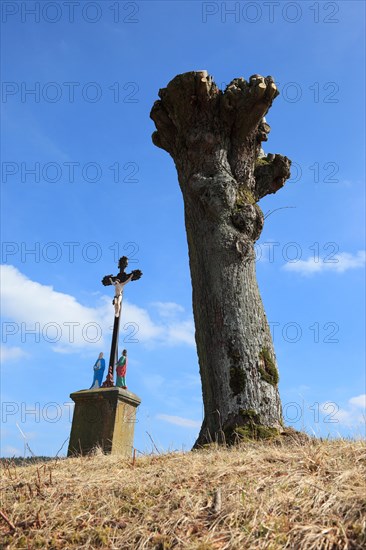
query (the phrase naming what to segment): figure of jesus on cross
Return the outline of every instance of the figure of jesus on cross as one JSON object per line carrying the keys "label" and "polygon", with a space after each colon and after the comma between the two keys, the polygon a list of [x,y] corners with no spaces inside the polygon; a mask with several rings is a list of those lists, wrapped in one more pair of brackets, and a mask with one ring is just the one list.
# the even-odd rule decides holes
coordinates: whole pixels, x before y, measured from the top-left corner
{"label": "figure of jesus on cross", "polygon": [[133,279],[132,278],[133,274],[131,273],[128,279],[123,283],[122,284],[118,278],[114,282],[111,277],[110,280],[111,284],[115,286],[115,296],[112,303],[113,303],[115,310],[115,317],[119,317],[120,312],[121,308],[122,300],[123,287],[129,282]]}
{"label": "figure of jesus on cross", "polygon": [[108,373],[107,377],[102,387],[110,387],[114,386],[114,367],[118,358],[118,347],[119,323],[121,315],[123,290],[124,286],[131,281],[137,280],[141,278],[142,274],[141,270],[133,270],[130,274],[126,274],[125,270],[128,264],[128,258],[124,256],[120,258],[118,264],[119,272],[115,277],[111,274],[103,277],[102,282],[104,286],[114,285],[115,289],[115,294],[113,302],[115,313],[112,339]]}

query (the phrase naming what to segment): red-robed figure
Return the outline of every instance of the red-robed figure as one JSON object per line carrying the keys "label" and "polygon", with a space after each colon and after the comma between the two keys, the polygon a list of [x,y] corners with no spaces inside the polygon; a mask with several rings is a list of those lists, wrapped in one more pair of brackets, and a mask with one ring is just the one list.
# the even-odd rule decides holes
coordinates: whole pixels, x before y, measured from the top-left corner
{"label": "red-robed figure", "polygon": [[122,387],[123,389],[127,389],[125,377],[126,377],[127,365],[127,351],[128,350],[124,349],[121,356],[118,361],[117,364],[116,371],[117,375],[116,386],[118,387]]}

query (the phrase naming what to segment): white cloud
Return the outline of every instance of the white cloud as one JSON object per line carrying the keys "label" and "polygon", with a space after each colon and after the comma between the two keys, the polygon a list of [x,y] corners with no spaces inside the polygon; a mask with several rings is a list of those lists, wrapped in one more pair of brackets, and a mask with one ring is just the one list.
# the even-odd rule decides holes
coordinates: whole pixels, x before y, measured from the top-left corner
{"label": "white cloud", "polygon": [[[78,302],[74,296],[57,291],[50,285],[43,285],[28,278],[12,265],[1,265],[2,293],[2,304],[3,316],[18,324],[18,333],[23,333],[27,329],[34,328],[37,322],[41,341],[45,341],[53,346],[53,350],[60,353],[74,353],[83,348],[90,348],[95,346],[100,350],[105,346],[105,340],[110,342],[113,318],[112,296],[99,296],[95,307],[87,307]],[[163,345],[168,346],[185,344],[194,346],[194,326],[192,320],[176,318],[183,310],[180,305],[168,302],[166,308],[164,303],[159,302],[160,311],[175,311],[174,318],[163,315],[154,323],[148,311],[124,300],[120,331],[131,341],[135,339],[147,346]],[[35,335],[28,335],[29,341],[35,342]]]}
{"label": "white cloud", "polygon": [[361,395],[353,397],[349,400],[349,403],[354,406],[366,409],[366,394],[361,394]]}
{"label": "white cloud", "polygon": [[184,308],[180,305],[174,302],[154,302],[150,304],[157,309],[160,316],[162,317],[166,317],[170,318],[172,317],[176,317],[177,314],[184,312]]}
{"label": "white cloud", "polygon": [[173,416],[162,414],[158,414],[156,419],[162,420],[175,425],[183,427],[194,428],[200,428],[201,426],[201,422],[177,416]]}
{"label": "white cloud", "polygon": [[194,324],[192,320],[188,320],[180,322],[173,323],[167,327],[167,341],[172,345],[182,342],[188,345],[195,346],[194,331]]}
{"label": "white cloud", "polygon": [[96,345],[101,346],[103,342],[103,333],[108,328],[107,317],[107,304],[106,299],[102,297],[97,308],[86,307],[79,303],[73,296],[56,291],[51,285],[43,285],[28,278],[13,266],[1,265],[2,294],[2,306],[3,316],[18,324],[17,328],[27,342],[35,342],[35,335],[26,334],[26,330],[37,328],[40,340],[52,344],[54,351],[75,351],[87,345]]}
{"label": "white cloud", "polygon": [[3,365],[7,362],[14,361],[27,357],[28,355],[26,352],[19,347],[4,346],[0,346],[0,360],[2,365]]}
{"label": "white cloud", "polygon": [[290,262],[285,264],[282,268],[288,271],[297,272],[303,275],[311,275],[315,273],[327,272],[331,271],[341,273],[353,269],[361,268],[365,266],[366,258],[366,251],[362,250],[355,254],[344,252],[339,254],[332,259],[337,261],[327,261],[319,259],[319,261],[315,261],[314,257],[311,257],[305,260],[300,260],[296,262]]}
{"label": "white cloud", "polygon": [[325,402],[320,405],[320,409],[324,417],[324,421],[335,428],[337,425],[342,425],[349,428],[358,429],[362,426],[365,430],[365,422],[366,420],[365,413],[362,409],[366,408],[366,393],[358,396],[353,397],[348,400],[348,406],[344,408],[340,408],[335,402]]}
{"label": "white cloud", "polygon": [[163,330],[165,341],[171,345],[175,345],[178,343],[184,343],[191,346],[195,346],[194,329],[194,324],[193,319],[189,319],[181,320],[181,314],[185,311],[182,306],[174,302],[153,302],[151,305],[157,310],[160,317],[159,323],[162,330]]}

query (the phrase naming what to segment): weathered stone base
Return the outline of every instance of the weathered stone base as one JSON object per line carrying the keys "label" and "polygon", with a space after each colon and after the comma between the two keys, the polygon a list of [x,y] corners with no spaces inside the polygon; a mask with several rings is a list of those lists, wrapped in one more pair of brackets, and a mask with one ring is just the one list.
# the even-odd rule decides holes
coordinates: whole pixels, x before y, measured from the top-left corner
{"label": "weathered stone base", "polygon": [[68,456],[84,455],[89,453],[98,446],[106,453],[120,455],[127,457],[131,456],[133,447],[134,431],[136,419],[136,410],[141,402],[140,398],[132,392],[116,387],[91,390],[82,390],[69,395],[75,404],[68,451]]}

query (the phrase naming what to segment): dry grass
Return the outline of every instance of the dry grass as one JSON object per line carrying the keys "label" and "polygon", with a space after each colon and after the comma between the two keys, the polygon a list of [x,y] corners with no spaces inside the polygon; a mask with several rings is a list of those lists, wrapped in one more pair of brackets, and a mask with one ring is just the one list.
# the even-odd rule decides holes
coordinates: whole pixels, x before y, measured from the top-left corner
{"label": "dry grass", "polygon": [[20,550],[30,548],[74,549],[85,548],[166,550],[171,548],[199,550],[230,549],[300,549],[366,549],[366,506],[365,495],[366,443],[362,441],[334,440],[314,441],[304,444],[294,443],[278,444],[266,442],[247,443],[228,449],[211,447],[201,451],[145,456],[134,461],[96,453],[95,456],[53,461],[23,467],[8,465],[3,467],[1,509],[10,523],[0,516],[0,531],[3,548]]}

